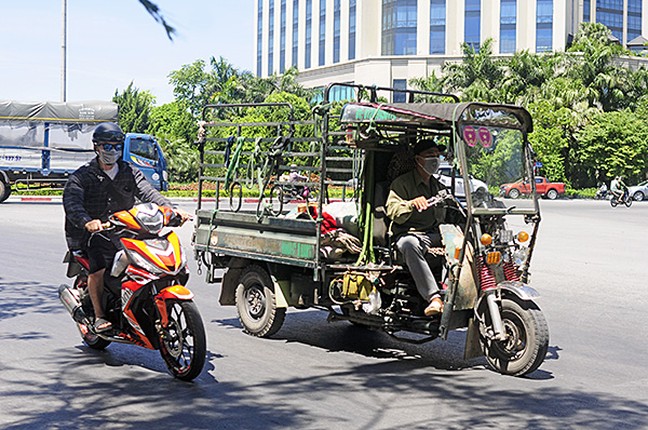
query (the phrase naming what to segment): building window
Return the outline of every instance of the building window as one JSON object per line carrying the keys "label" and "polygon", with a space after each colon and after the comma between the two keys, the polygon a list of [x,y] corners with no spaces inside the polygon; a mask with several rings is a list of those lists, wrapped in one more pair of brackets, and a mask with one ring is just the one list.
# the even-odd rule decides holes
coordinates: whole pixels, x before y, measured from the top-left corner
{"label": "building window", "polygon": [[514,53],[516,49],[516,24],[517,20],[516,15],[516,10],[517,0],[501,0],[500,17],[500,53]]}
{"label": "building window", "polygon": [[312,0],[306,0],[306,10],[305,39],[305,68],[307,69],[311,67],[311,61],[312,39]]}
{"label": "building window", "polygon": [[356,0],[349,0],[349,35],[348,58],[350,60],[355,59],[356,51]]}
{"label": "building window", "polygon": [[480,0],[465,0],[465,25],[464,40],[466,44],[473,48],[476,52],[479,51],[481,35],[481,9]]}
{"label": "building window", "polygon": [[382,55],[412,55],[416,54],[417,46],[417,41],[416,37],[417,29],[417,0],[382,0],[382,7],[383,14],[382,23]]}
{"label": "building window", "polygon": [[292,36],[292,66],[297,68],[298,62],[298,46],[299,38],[298,40],[299,32],[298,33],[299,25],[299,0],[293,0],[293,13]]}
{"label": "building window", "polygon": [[620,41],[623,39],[623,0],[598,0],[596,8],[596,21],[606,25],[611,30],[613,35]]}
{"label": "building window", "polygon": [[337,64],[340,60],[340,30],[341,4],[341,0],[334,0],[334,20],[333,55],[333,62]]}
{"label": "building window", "polygon": [[446,0],[431,0],[430,5],[430,54],[445,54],[446,15]]}
{"label": "building window", "polygon": [[269,19],[269,31],[268,52],[268,75],[272,75],[273,71],[273,66],[274,44],[274,1],[272,0],[269,4],[269,13],[268,11]]}
{"label": "building window", "polygon": [[[393,103],[405,103],[407,98],[407,93],[405,92],[394,91],[392,97]],[[392,88],[399,90],[407,90],[407,79],[393,79],[392,84]]]}
{"label": "building window", "polygon": [[641,35],[642,7],[642,0],[628,0],[628,13],[627,20],[628,24],[627,33],[627,41],[630,41]]}
{"label": "building window", "polygon": [[263,18],[263,0],[258,0],[257,22],[258,20],[257,29],[257,58],[256,71],[257,77],[260,77],[262,73],[262,46],[263,24],[262,20]]}
{"label": "building window", "polygon": [[286,0],[281,0],[280,9],[280,59],[279,72],[282,73],[285,71],[285,65],[286,43]]}
{"label": "building window", "polygon": [[583,0],[583,22],[590,22],[591,20],[591,0]]}
{"label": "building window", "polygon": [[326,39],[325,41],[326,31],[325,25],[326,23],[326,0],[320,0],[319,21],[319,66],[325,65],[325,47]]}
{"label": "building window", "polygon": [[544,52],[551,51],[553,47],[553,37],[552,33],[553,27],[553,0],[537,0],[536,31],[536,52]]}

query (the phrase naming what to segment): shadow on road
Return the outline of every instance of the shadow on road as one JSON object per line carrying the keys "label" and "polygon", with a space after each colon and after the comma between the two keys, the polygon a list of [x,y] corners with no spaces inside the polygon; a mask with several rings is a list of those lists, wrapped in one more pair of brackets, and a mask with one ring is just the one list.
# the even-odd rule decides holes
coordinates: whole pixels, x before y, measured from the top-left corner
{"label": "shadow on road", "polygon": [[0,278],[0,312],[0,320],[16,317],[28,313],[38,313],[47,314],[53,312],[59,312],[63,309],[58,299],[57,287],[53,285],[32,281],[8,281],[3,278]]}

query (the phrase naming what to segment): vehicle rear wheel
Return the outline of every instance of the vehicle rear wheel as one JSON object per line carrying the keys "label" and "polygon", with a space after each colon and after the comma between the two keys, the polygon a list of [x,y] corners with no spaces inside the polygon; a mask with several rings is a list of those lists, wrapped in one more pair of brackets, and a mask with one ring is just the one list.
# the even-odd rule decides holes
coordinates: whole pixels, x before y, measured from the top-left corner
{"label": "vehicle rear wheel", "polygon": [[0,179],[0,203],[5,202],[3,201],[7,200],[11,193],[11,186]]}
{"label": "vehicle rear wheel", "polygon": [[638,191],[634,193],[633,198],[636,201],[643,201],[645,197],[644,193],[642,191]]}
{"label": "vehicle rear wheel", "polygon": [[202,319],[196,305],[191,301],[168,300],[167,304],[168,326],[162,329],[164,333],[161,337],[160,353],[171,373],[179,380],[190,381],[197,377],[203,369],[206,357],[206,337]]}
{"label": "vehicle rear wheel", "polygon": [[558,197],[558,193],[555,189],[551,189],[547,191],[546,196],[549,200],[554,200]]}
{"label": "vehicle rear wheel", "polygon": [[612,207],[616,207],[618,204],[617,197],[613,195],[612,196],[610,202],[610,203]]}
{"label": "vehicle rear wheel", "polygon": [[520,191],[514,188],[510,190],[508,196],[509,197],[513,199],[516,199],[520,197]]}
{"label": "vehicle rear wheel", "polygon": [[84,324],[77,323],[77,328],[80,333],[84,343],[89,347],[96,350],[103,350],[111,344],[111,342],[100,337],[93,333],[89,331],[88,327]]}
{"label": "vehicle rear wheel", "polygon": [[271,278],[267,271],[257,265],[250,265],[241,275],[236,292],[236,305],[240,321],[248,334],[258,337],[267,337],[271,336],[277,332],[283,324],[285,317],[286,308],[278,308]]}
{"label": "vehicle rear wheel", "polygon": [[501,305],[501,316],[504,330],[508,338],[504,341],[493,340],[486,335],[487,324],[490,319],[487,313],[482,316],[482,322],[480,326],[480,339],[485,356],[490,366],[497,371],[506,375],[521,376],[535,371],[543,361],[548,350],[549,334],[548,326],[543,314],[535,303],[529,302],[520,303],[503,297]]}

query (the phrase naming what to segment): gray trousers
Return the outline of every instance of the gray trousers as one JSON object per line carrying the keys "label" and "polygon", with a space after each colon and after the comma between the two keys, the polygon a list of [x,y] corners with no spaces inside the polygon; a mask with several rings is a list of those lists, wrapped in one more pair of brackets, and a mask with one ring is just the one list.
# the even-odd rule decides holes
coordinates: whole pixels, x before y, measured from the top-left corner
{"label": "gray trousers", "polygon": [[431,256],[428,252],[428,248],[441,246],[441,236],[437,233],[408,233],[399,237],[396,242],[396,247],[403,256],[405,262],[413,278],[418,291],[423,298],[429,302],[433,297],[439,293],[439,288],[432,269],[432,267],[439,277],[441,276],[442,266],[442,257]]}

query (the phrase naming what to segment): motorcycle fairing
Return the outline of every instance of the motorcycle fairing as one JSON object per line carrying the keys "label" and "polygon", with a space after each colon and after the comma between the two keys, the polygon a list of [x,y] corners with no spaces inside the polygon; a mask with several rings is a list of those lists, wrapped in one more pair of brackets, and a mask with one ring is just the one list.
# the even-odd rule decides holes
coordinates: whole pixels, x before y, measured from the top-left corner
{"label": "motorcycle fairing", "polygon": [[169,232],[167,235],[161,238],[140,240],[128,238],[122,238],[121,240],[124,246],[128,251],[137,253],[163,272],[170,274],[175,274],[180,270],[183,265],[183,253],[178,236],[173,232]]}
{"label": "motorcycle fairing", "polygon": [[194,296],[191,291],[182,285],[177,284],[165,288],[155,296],[155,303],[158,309],[161,319],[161,323],[163,327],[168,327],[168,316],[166,304],[166,300],[172,299],[187,300],[191,300]]}

